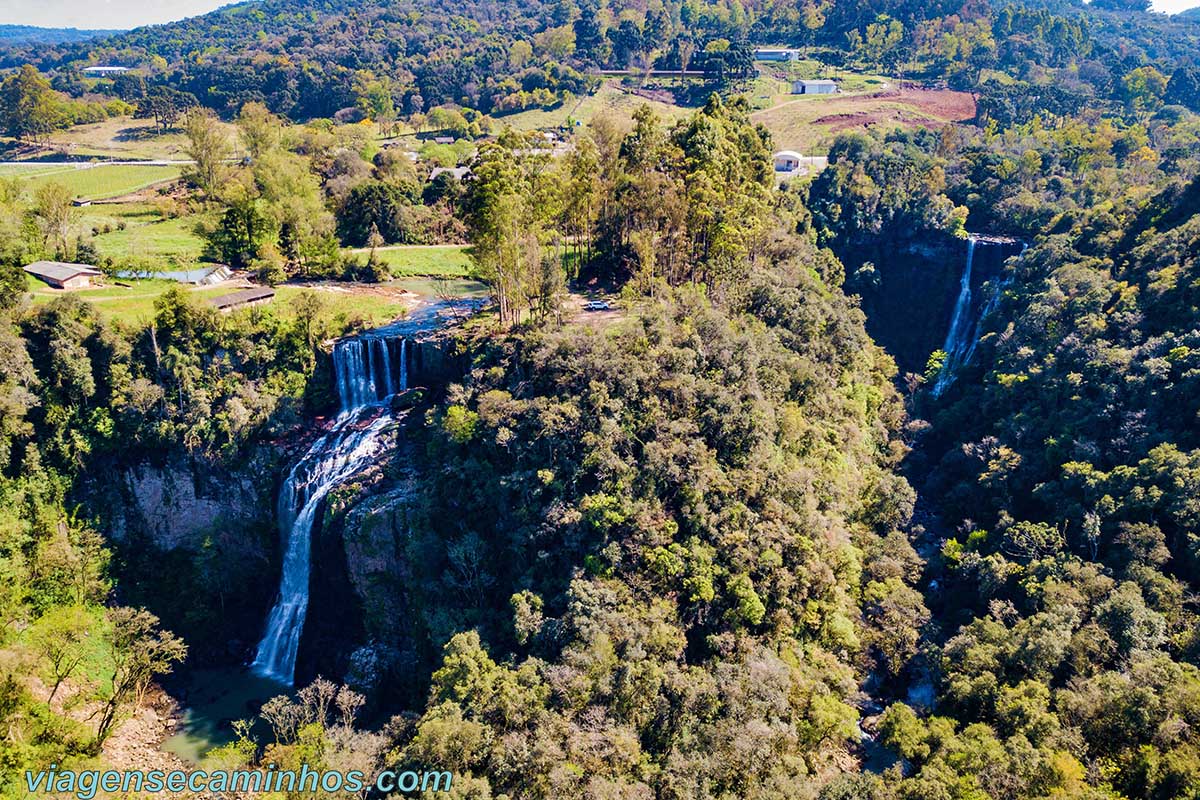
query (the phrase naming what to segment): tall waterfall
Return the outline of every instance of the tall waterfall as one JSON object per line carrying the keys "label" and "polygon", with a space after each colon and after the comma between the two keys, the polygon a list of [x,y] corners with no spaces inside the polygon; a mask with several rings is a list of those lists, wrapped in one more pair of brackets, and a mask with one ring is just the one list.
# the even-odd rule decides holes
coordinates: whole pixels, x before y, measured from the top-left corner
{"label": "tall waterfall", "polygon": [[383,444],[383,433],[393,420],[383,401],[408,386],[407,342],[405,338],[369,335],[337,342],[332,353],[341,410],[331,429],[316,441],[291,470],[280,491],[277,513],[285,540],[279,596],[269,615],[264,635],[258,646],[252,669],[265,677],[292,685],[299,645],[308,606],[312,530],[316,515],[329,491],[361,470],[377,456]]}
{"label": "tall waterfall", "polygon": [[966,264],[960,279],[960,290],[955,306],[949,330],[943,346],[945,357],[932,393],[938,397],[953,381],[954,375],[963,360],[962,356],[967,352],[973,339],[973,326],[970,321],[972,292],[971,283],[974,257],[977,241],[976,236],[969,236]]}
{"label": "tall waterfall", "polygon": [[[1012,240],[989,238],[970,235],[968,239],[966,263],[960,279],[960,289],[943,349],[945,357],[932,391],[934,396],[940,396],[954,381],[958,371],[972,359],[979,340],[979,333],[983,320],[997,308],[1001,297],[1011,278],[997,275],[989,281],[990,294],[977,310],[974,309],[972,286],[976,248],[980,242],[994,246],[1003,246],[1014,244]],[[1024,255],[1028,244],[1023,242],[1020,255]]]}

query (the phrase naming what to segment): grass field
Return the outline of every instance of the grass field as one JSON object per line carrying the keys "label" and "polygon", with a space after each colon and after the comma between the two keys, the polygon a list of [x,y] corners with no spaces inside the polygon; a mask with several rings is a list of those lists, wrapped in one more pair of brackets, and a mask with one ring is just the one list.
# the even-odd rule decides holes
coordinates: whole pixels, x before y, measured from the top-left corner
{"label": "grass field", "polygon": [[158,210],[152,203],[100,203],[78,209],[78,219],[85,228],[92,228],[102,232],[105,228],[115,228],[123,223],[127,226],[155,222],[162,218]]}
{"label": "grass field", "polygon": [[949,122],[972,118],[975,112],[973,99],[966,93],[938,90],[891,90],[870,94],[848,94],[804,96],[786,95],[774,106],[756,111],[751,115],[754,121],[764,124],[772,134],[775,148],[795,150],[807,155],[825,154],[839,132],[876,126],[899,127],[938,127]]}
{"label": "grass field", "polygon": [[[436,245],[432,246],[400,246],[380,248],[376,251],[379,259],[388,265],[394,276],[439,276],[464,277],[468,275],[470,264],[469,246],[461,245]],[[357,249],[349,251],[360,257],[368,254],[369,250]]]}
{"label": "grass field", "polygon": [[[135,160],[188,159],[185,150],[186,138],[182,132],[159,133],[150,120],[127,117],[117,117],[104,121],[80,126],[51,134],[48,145],[54,150],[73,157],[97,157],[118,160]],[[227,129],[232,133],[233,125],[227,125]]]}
{"label": "grass field", "polygon": [[[112,285],[99,288],[74,291],[69,293],[94,305],[103,317],[129,323],[135,323],[150,319],[154,313],[154,300],[170,288],[182,285],[169,280],[148,279],[123,281],[127,286]],[[29,275],[29,286],[35,304],[45,303],[57,297],[65,296],[66,292],[52,289]],[[231,292],[229,288],[207,288],[193,291],[193,296],[209,297]]]}
{"label": "grass field", "polygon": [[[426,297],[437,297],[442,295],[474,297],[487,295],[486,287],[476,282],[457,279],[442,282],[429,279],[404,279],[378,285],[326,283],[309,286],[285,285],[275,287],[276,297],[266,308],[283,317],[292,315],[291,300],[303,292],[316,291],[323,300],[326,312],[337,326],[346,327],[353,325],[382,325],[404,315],[412,303],[412,298],[404,295],[399,289]],[[162,279],[122,280],[123,285],[111,285],[69,293],[92,304],[107,319],[133,325],[144,323],[153,317],[155,299],[168,290],[182,284]],[[43,304],[68,293],[52,289],[31,276],[27,276],[27,283],[35,304]],[[236,287],[187,288],[193,298],[206,299],[237,291]]]}
{"label": "grass field", "polygon": [[203,251],[204,241],[194,233],[194,227],[200,218],[195,216],[181,218],[157,220],[152,217],[137,219],[142,224],[131,224],[123,230],[116,230],[96,236],[94,240],[98,252],[102,256],[111,258],[115,261],[136,264],[147,262],[160,269],[189,268],[198,262]]}
{"label": "grass field", "polygon": [[88,200],[100,200],[127,194],[152,185],[179,178],[180,168],[175,166],[111,165],[80,165],[76,166],[0,166],[0,176],[18,178],[30,193],[39,185],[53,181],[65,185],[75,197]]}
{"label": "grass field", "polygon": [[[130,324],[140,324],[153,318],[155,300],[166,291],[181,284],[166,280],[146,279],[122,281],[128,286],[113,286],[71,292],[71,294],[93,304],[104,318]],[[401,316],[407,306],[397,298],[360,292],[338,291],[336,287],[321,287],[315,289],[324,300],[327,312],[336,320],[362,320],[372,324],[383,324]],[[276,297],[268,307],[276,313],[287,317],[291,312],[290,300],[303,292],[315,290],[296,286],[276,286]],[[51,289],[31,277],[30,284],[35,303],[45,303],[66,293]],[[207,287],[198,289],[189,289],[190,296],[197,299],[209,299],[238,290],[230,287]]]}

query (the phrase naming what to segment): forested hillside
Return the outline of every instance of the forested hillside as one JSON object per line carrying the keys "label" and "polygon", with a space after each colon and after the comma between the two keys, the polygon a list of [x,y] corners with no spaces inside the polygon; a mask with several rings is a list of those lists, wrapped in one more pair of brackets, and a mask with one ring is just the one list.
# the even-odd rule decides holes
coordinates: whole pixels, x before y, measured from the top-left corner
{"label": "forested hillside", "polygon": [[[986,289],[994,296],[972,359],[956,371],[946,393],[930,392],[945,366],[934,352],[924,374],[909,376],[912,444],[906,470],[937,515],[928,599],[937,624],[931,663],[939,698],[935,716],[920,721],[906,706],[893,706],[881,721],[883,740],[900,751],[912,776],[900,785],[901,796],[922,796],[964,780],[994,796],[1044,796],[1046,779],[1074,775],[1108,797],[1193,797],[1200,780],[1193,729],[1200,672],[1197,668],[1196,431],[1194,341],[1199,311],[1194,274],[1200,249],[1197,119],[1181,110],[1165,108],[1139,122],[1064,120],[1051,129],[1039,120],[998,133],[844,140],[831,166],[812,185],[811,202],[823,239],[849,258],[876,235],[897,243],[935,233],[951,236],[965,217],[968,228],[1015,234],[1029,244]],[[857,269],[856,280],[866,290],[876,269],[902,269],[901,259]],[[966,753],[992,752],[974,764]]]}
{"label": "forested hillside", "polygon": [[[710,800],[1200,800],[1200,66],[1200,25],[1147,12],[1139,0],[1068,3],[469,3],[266,0],[87,43],[3,49],[2,121],[19,140],[137,109],[188,155],[171,182],[130,202],[259,289],[279,293],[269,303],[219,313],[201,287],[159,290],[140,316],[105,313],[113,297],[39,288],[20,268],[34,260],[94,259],[116,286],[125,278],[54,174],[0,180],[0,793],[24,798],[23,770],[110,764],[112,742],[161,685],[194,709],[205,700],[189,681],[211,667],[222,684],[245,679],[304,516],[302,609],[290,669],[221,710],[202,767],[450,770],[454,797]],[[752,46],[796,45],[823,68],[971,90],[979,113],[963,123],[849,126],[813,171],[776,172],[772,137],[752,111],[772,68],[753,65]],[[595,88],[597,67],[700,71],[666,103],[547,130],[506,128],[506,112],[561,103]],[[386,320],[455,305],[444,273],[415,293],[393,284],[386,254],[432,243],[454,247],[491,296],[485,309],[432,322],[425,338],[386,338],[371,310],[394,291]],[[386,128],[402,116],[458,138],[410,157]],[[134,67],[115,79],[82,77],[89,62]]]}
{"label": "forested hillside", "polygon": [[[0,68],[30,63],[58,75],[58,88],[77,95],[91,87],[133,103],[154,86],[167,86],[227,115],[248,101],[264,102],[272,111],[301,121],[361,106],[371,118],[410,116],[447,103],[494,115],[530,107],[551,106],[595,88],[588,71],[596,67],[700,69],[718,86],[736,85],[753,75],[751,47],[758,44],[784,44],[811,49],[833,66],[868,66],[909,78],[937,80],[979,92],[981,118],[1020,123],[1039,113],[1072,114],[1091,106],[1138,102],[1138,96],[1186,64],[1200,46],[1200,29],[1185,20],[1141,13],[1138,2],[1096,3],[1086,9],[1065,3],[971,5],[960,2],[918,3],[901,0],[879,4],[810,2],[782,6],[755,1],[718,5],[670,2],[629,4],[614,0],[558,0],[554,3],[482,2],[448,4],[434,0],[267,0],[231,6],[199,17],[80,44],[10,46],[0,50]],[[88,87],[73,72],[90,62],[138,67],[145,83],[125,78]],[[1177,102],[1197,109],[1200,97],[1195,81],[1171,87]]]}

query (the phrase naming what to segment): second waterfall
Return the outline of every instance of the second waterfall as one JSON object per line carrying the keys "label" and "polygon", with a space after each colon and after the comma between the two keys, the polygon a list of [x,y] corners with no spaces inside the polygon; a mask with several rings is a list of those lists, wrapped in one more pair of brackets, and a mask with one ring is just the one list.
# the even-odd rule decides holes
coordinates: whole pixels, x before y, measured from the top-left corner
{"label": "second waterfall", "polygon": [[386,402],[395,393],[408,388],[407,341],[404,337],[365,336],[339,341],[333,349],[335,380],[340,399],[340,412],[330,430],[315,442],[289,473],[280,490],[277,512],[284,545],[279,595],[269,615],[264,633],[251,668],[260,675],[291,685],[294,680],[296,660],[308,607],[311,550],[314,521],[328,492],[360,471],[378,456],[384,442],[383,434],[394,421]]}

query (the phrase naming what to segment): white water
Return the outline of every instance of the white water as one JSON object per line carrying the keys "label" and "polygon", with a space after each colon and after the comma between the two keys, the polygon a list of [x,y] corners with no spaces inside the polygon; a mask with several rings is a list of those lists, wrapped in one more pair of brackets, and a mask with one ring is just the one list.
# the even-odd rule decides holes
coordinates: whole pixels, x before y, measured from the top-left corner
{"label": "white water", "polygon": [[[995,311],[1005,291],[1012,282],[1012,275],[998,278],[994,288],[980,312],[975,329],[976,333],[972,337],[968,348],[961,363],[970,363],[980,339],[979,332],[985,319]],[[1023,242],[1021,250],[1017,257],[1022,258],[1028,248],[1028,243]]]}
{"label": "white water", "polygon": [[312,531],[315,518],[329,491],[364,468],[378,455],[383,443],[383,433],[393,421],[384,401],[399,390],[407,389],[406,339],[399,339],[399,376],[393,374],[391,349],[392,338],[362,337],[336,343],[333,355],[336,381],[342,408],[330,431],[315,442],[293,468],[282,486],[278,502],[278,515],[285,540],[279,596],[268,617],[265,631],[251,668],[260,675],[291,685],[294,679],[296,658],[308,606]]}
{"label": "white water", "polygon": [[[998,307],[998,303],[1009,280],[997,281],[994,290],[974,318],[971,313],[972,297],[971,283],[974,257],[978,238],[972,234],[968,239],[968,249],[965,268],[960,279],[960,290],[955,306],[949,330],[943,346],[945,357],[932,391],[934,396],[940,396],[953,382],[959,369],[971,361],[978,343],[978,334],[982,321]],[[1023,244],[1021,255],[1027,248],[1027,244]]]}
{"label": "white water", "polygon": [[974,327],[970,325],[971,289],[971,281],[974,257],[977,241],[972,235],[968,240],[966,264],[960,280],[960,290],[954,310],[949,330],[942,349],[945,354],[944,360],[933,389],[934,396],[938,396],[953,382],[954,374],[961,362],[962,356],[969,346],[970,330]]}

